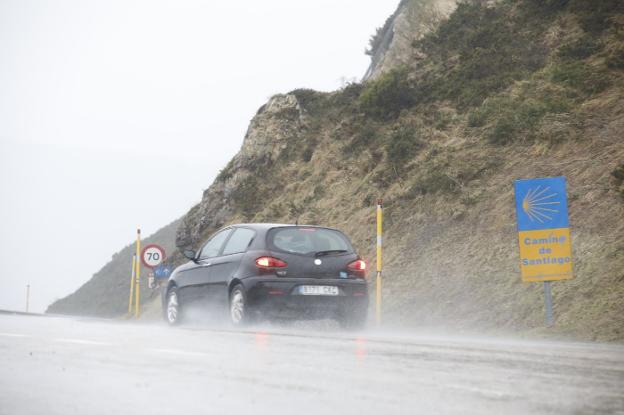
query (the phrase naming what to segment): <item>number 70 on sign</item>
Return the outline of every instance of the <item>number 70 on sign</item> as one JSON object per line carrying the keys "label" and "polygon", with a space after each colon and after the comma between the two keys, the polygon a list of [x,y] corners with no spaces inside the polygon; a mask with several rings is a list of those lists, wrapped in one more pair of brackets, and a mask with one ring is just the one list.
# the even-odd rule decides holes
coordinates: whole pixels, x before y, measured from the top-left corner
{"label": "number 70 on sign", "polygon": [[165,250],[158,245],[154,244],[149,244],[144,247],[141,254],[141,261],[143,265],[149,268],[155,268],[163,262],[166,257]]}

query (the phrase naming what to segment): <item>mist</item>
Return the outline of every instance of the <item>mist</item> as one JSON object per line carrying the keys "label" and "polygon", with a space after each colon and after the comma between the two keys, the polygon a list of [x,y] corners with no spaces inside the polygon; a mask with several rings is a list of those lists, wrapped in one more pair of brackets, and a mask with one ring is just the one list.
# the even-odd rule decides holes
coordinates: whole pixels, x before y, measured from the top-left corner
{"label": "mist", "polygon": [[92,1],[13,1],[0,3],[0,264],[0,308],[24,309],[27,283],[31,288],[30,311],[43,311],[49,303],[74,291],[110,259],[111,255],[132,242],[137,226],[147,235],[185,214],[239,148],[252,115],[274,94],[302,87],[326,91],[337,89],[347,81],[361,78],[370,60],[363,52],[372,33],[396,7],[398,1],[291,2],[275,0],[263,2],[135,1],[96,2]]}

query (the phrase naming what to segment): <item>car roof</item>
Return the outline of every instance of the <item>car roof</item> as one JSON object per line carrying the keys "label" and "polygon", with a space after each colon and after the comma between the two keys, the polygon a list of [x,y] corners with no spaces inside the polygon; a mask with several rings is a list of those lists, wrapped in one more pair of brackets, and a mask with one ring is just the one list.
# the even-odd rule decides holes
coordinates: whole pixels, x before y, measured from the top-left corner
{"label": "car roof", "polygon": [[308,227],[333,229],[326,227],[317,225],[297,224],[270,223],[242,223],[238,224],[232,224],[228,227],[247,227],[249,228],[267,230],[272,228],[281,227]]}

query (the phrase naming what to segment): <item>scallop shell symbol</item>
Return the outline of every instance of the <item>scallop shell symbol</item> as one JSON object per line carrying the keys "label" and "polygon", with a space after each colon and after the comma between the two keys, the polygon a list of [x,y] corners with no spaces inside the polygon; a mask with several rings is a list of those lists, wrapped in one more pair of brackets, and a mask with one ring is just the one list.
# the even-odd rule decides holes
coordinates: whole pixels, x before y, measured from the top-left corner
{"label": "scallop shell symbol", "polygon": [[549,191],[551,187],[546,187],[540,190],[541,186],[537,186],[537,187],[528,191],[522,202],[522,208],[531,221],[537,221],[541,223],[552,220],[555,215],[560,211],[556,208],[560,203],[559,201],[552,199],[558,196],[556,192]]}

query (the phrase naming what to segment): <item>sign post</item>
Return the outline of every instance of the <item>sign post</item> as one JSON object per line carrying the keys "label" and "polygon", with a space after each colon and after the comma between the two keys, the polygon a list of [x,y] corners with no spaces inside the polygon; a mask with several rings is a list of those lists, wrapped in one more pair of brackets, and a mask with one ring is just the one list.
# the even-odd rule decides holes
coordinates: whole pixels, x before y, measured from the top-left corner
{"label": "sign post", "polygon": [[383,203],[382,199],[377,199],[377,237],[376,241],[377,249],[376,267],[377,265],[376,288],[376,321],[378,327],[381,323],[381,316],[382,298],[381,294],[382,284],[382,231],[383,209]]}
{"label": "sign post", "polygon": [[515,190],[516,210],[520,256],[520,265],[523,282],[543,282],[546,313],[546,323],[549,327],[554,323],[552,307],[551,281],[573,279],[571,245],[566,192],[566,182],[565,177],[516,180],[514,184]]}
{"label": "sign post", "polygon": [[[135,283],[135,317],[138,318],[140,317],[140,262],[138,259],[134,261],[136,266]],[[140,229],[137,229],[136,255],[137,258],[139,258],[141,250],[140,245],[141,247],[141,236]]]}
{"label": "sign post", "polygon": [[544,281],[544,295],[545,301],[546,319],[546,323],[550,328],[554,323],[553,310],[551,290],[551,281]]}
{"label": "sign post", "polygon": [[130,287],[130,291],[128,309],[128,316],[130,316],[132,312],[133,299],[134,289],[135,280],[136,264],[136,258],[137,260],[136,254],[133,254],[132,263],[131,276]]}

